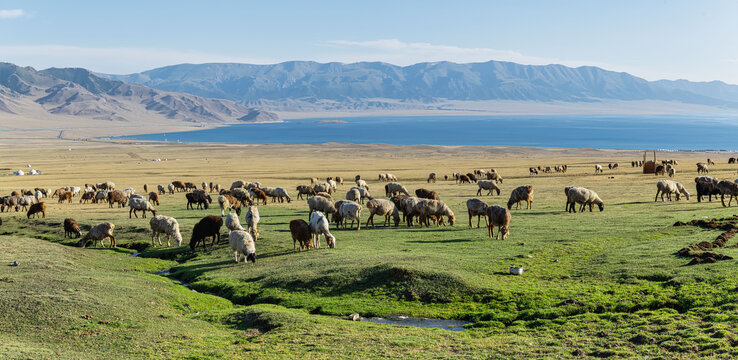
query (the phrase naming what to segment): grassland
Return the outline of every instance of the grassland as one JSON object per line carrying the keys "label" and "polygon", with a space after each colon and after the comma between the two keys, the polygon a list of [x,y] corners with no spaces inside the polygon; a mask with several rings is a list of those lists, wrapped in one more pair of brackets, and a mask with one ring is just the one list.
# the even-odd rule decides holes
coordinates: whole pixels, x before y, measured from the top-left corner
{"label": "grassland", "polygon": [[[735,357],[738,340],[738,271],[734,260],[692,266],[675,252],[690,244],[712,240],[722,231],[672,226],[676,221],[728,217],[738,212],[715,203],[690,201],[653,203],[657,178],[629,167],[642,151],[325,144],[321,145],[125,145],[76,143],[35,148],[6,149],[3,163],[13,170],[31,164],[45,173],[40,176],[0,176],[0,194],[23,188],[54,187],[112,180],[120,188],[169,183],[174,180],[228,184],[238,178],[290,189],[312,177],[363,175],[374,196],[383,196],[382,184],[374,180],[378,172],[393,172],[407,188],[430,187],[457,213],[454,227],[335,230],[337,248],[294,252],[287,224],[293,218],[308,218],[305,201],[262,206],[257,264],[235,264],[226,245],[192,255],[187,247],[172,249],[151,248],[147,219],[128,219],[127,209],[109,208],[107,204],[58,204],[51,200],[47,218],[26,220],[24,214],[5,213],[0,228],[0,265],[19,260],[20,267],[0,267],[0,308],[5,309],[0,316],[0,352],[11,358],[328,358],[494,358],[645,357],[658,358]],[[505,204],[510,191],[519,184],[535,185],[533,210],[513,210],[510,238],[504,241],[487,238],[485,229],[469,228],[464,203],[476,194],[476,185],[457,185],[452,181],[424,182],[429,171],[441,174],[493,167],[503,175],[502,196],[483,196],[489,204]],[[87,228],[102,221],[115,222],[119,250],[78,249],[62,237],[61,220],[71,215]],[[464,332],[400,327],[345,321],[345,315],[356,312],[366,316],[408,315],[473,321]],[[726,164],[729,154],[676,152],[658,155],[680,160],[676,178],[694,192],[695,162],[711,157],[719,162],[710,175],[734,179],[737,167]],[[606,202],[605,212],[565,214],[563,186],[577,185],[595,189]],[[185,210],[184,194],[164,195],[159,212],[179,219],[186,240],[194,223],[206,214],[219,214],[219,209]],[[569,173],[529,176],[527,168],[539,165],[569,164]],[[619,162],[621,169],[594,176],[593,163]],[[172,277],[192,283],[193,293],[170,279],[148,273],[171,268]],[[509,264],[524,265],[524,276],[506,275]],[[738,248],[725,247],[713,251],[738,258]],[[339,186],[339,198],[351,186]],[[128,255],[143,249],[137,258]]]}

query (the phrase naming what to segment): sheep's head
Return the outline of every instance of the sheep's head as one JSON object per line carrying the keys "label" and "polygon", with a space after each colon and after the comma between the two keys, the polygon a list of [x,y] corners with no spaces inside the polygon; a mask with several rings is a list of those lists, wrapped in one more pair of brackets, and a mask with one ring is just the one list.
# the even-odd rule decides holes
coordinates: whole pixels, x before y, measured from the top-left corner
{"label": "sheep's head", "polygon": [[504,225],[502,226],[501,227],[499,233],[503,234],[502,235],[502,239],[505,240],[509,234],[508,226]]}
{"label": "sheep's head", "polygon": [[329,248],[335,248],[336,242],[336,241],[335,237],[331,234],[327,234],[325,235]]}
{"label": "sheep's head", "polygon": [[453,226],[455,222],[455,217],[452,212],[452,214],[448,216],[448,220],[450,225]]}
{"label": "sheep's head", "polygon": [[181,246],[183,239],[181,234],[179,230],[177,229],[174,233],[174,239],[177,245],[177,246]]}
{"label": "sheep's head", "polygon": [[246,255],[246,256],[245,262],[252,261],[250,262],[255,263],[256,259],[256,254],[254,253],[250,253]]}
{"label": "sheep's head", "polygon": [[603,211],[604,209],[604,203],[600,202],[597,204],[600,211]]}

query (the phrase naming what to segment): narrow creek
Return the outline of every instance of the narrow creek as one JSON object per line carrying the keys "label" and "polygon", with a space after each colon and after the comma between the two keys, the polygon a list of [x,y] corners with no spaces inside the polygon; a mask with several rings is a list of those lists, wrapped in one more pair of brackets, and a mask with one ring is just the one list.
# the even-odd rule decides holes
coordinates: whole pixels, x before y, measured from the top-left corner
{"label": "narrow creek", "polygon": [[[472,323],[468,321],[412,317],[401,315],[393,315],[386,317],[361,317],[360,320],[366,322],[370,322],[378,324],[394,325],[416,327],[441,329],[453,331],[461,331],[466,330],[464,326]],[[152,274],[166,277],[176,281],[181,285],[193,291],[197,291],[190,288],[191,283],[185,281],[177,278],[171,275],[171,269],[166,269]],[[219,296],[214,293],[207,293],[208,295]]]}

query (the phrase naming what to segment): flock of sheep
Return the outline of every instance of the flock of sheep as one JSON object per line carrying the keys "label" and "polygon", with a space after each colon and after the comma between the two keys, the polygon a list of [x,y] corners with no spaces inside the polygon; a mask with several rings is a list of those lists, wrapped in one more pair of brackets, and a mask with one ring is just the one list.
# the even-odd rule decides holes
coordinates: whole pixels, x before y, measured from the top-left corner
{"label": "flock of sheep", "polygon": [[[256,242],[259,236],[258,225],[260,221],[259,204],[291,202],[292,198],[284,187],[264,187],[261,183],[235,180],[227,190],[218,184],[202,182],[199,189],[194,183],[175,181],[165,186],[160,184],[150,192],[147,183],[143,187],[145,195],[136,194],[133,187],[117,191],[113,182],[64,187],[55,190],[47,189],[22,190],[0,198],[0,211],[26,209],[28,217],[46,214],[46,204],[39,199],[58,197],[58,203],[71,203],[74,197],[78,197],[80,203],[94,203],[107,202],[109,206],[129,207],[129,218],[151,212],[150,226],[153,246],[162,246],[161,234],[167,237],[167,246],[171,246],[171,238],[179,247],[183,241],[178,221],[172,217],[159,214],[153,205],[160,206],[159,195],[185,192],[186,209],[208,209],[212,201],[211,193],[217,193],[217,202],[221,211],[220,216],[207,215],[194,225],[189,245],[194,252],[199,244],[206,248],[206,238],[212,238],[210,248],[220,241],[220,231],[224,223],[229,232],[228,239],[236,261],[256,261]],[[320,247],[320,238],[324,237],[329,248],[336,247],[336,238],[330,231],[331,222],[338,228],[361,229],[361,211],[366,207],[370,214],[364,225],[375,227],[374,216],[384,216],[384,226],[398,226],[402,220],[409,226],[455,225],[455,213],[440,198],[436,191],[420,188],[414,191],[414,196],[390,173],[378,174],[378,180],[384,183],[385,199],[371,197],[369,183],[356,174],[354,184],[345,194],[345,199],[333,201],[339,187],[345,180],[340,177],[329,177],[322,181],[317,178],[310,178],[311,185],[297,185],[297,199],[306,199],[309,220],[295,219],[289,222],[294,251]],[[510,233],[511,210],[521,208],[532,209],[534,189],[532,185],[523,185],[512,189],[506,207],[488,204],[477,197],[466,200],[469,227],[473,227],[472,220],[476,215],[478,229],[484,216],[489,237],[506,239]],[[477,169],[467,174],[455,173],[443,177],[447,180],[452,178],[459,184],[476,182],[478,188],[476,196],[500,194],[503,179],[495,169]],[[115,247],[114,224],[106,221],[96,225],[83,237],[79,224],[74,219],[68,218],[63,221],[64,237],[82,237],[77,244],[82,247],[110,238],[110,247]],[[725,196],[731,196],[727,207],[738,194],[738,181],[720,180],[707,176],[695,177],[698,201],[720,195],[723,205]],[[564,190],[566,197],[566,212],[577,212],[576,207],[582,212],[589,206],[590,213],[596,204],[600,211],[604,211],[604,202],[595,191],[583,187],[567,186]],[[671,180],[657,181],[656,201],[666,198],[671,201],[673,196],[679,201],[682,195],[689,201],[690,195],[682,183]],[[673,178],[677,161],[669,160],[657,166],[657,175],[669,174]],[[698,173],[708,173],[707,166],[715,163],[710,158],[706,163],[697,163]],[[551,171],[549,167],[530,168],[531,175]],[[427,183],[436,182],[438,177],[436,173],[429,173]],[[556,165],[555,172],[567,172],[568,165]],[[246,209],[243,226],[239,219],[242,209]],[[618,163],[608,165],[611,170],[618,169]],[[604,171],[598,163],[595,167],[597,173]],[[642,166],[642,162],[634,161],[632,167]]]}

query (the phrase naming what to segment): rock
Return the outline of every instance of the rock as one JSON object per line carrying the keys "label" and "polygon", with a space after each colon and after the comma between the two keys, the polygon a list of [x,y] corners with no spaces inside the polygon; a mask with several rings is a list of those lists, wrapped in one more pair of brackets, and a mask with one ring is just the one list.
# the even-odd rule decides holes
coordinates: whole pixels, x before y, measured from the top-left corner
{"label": "rock", "polygon": [[353,313],[348,316],[348,320],[355,321],[360,321],[361,317],[358,313]]}

